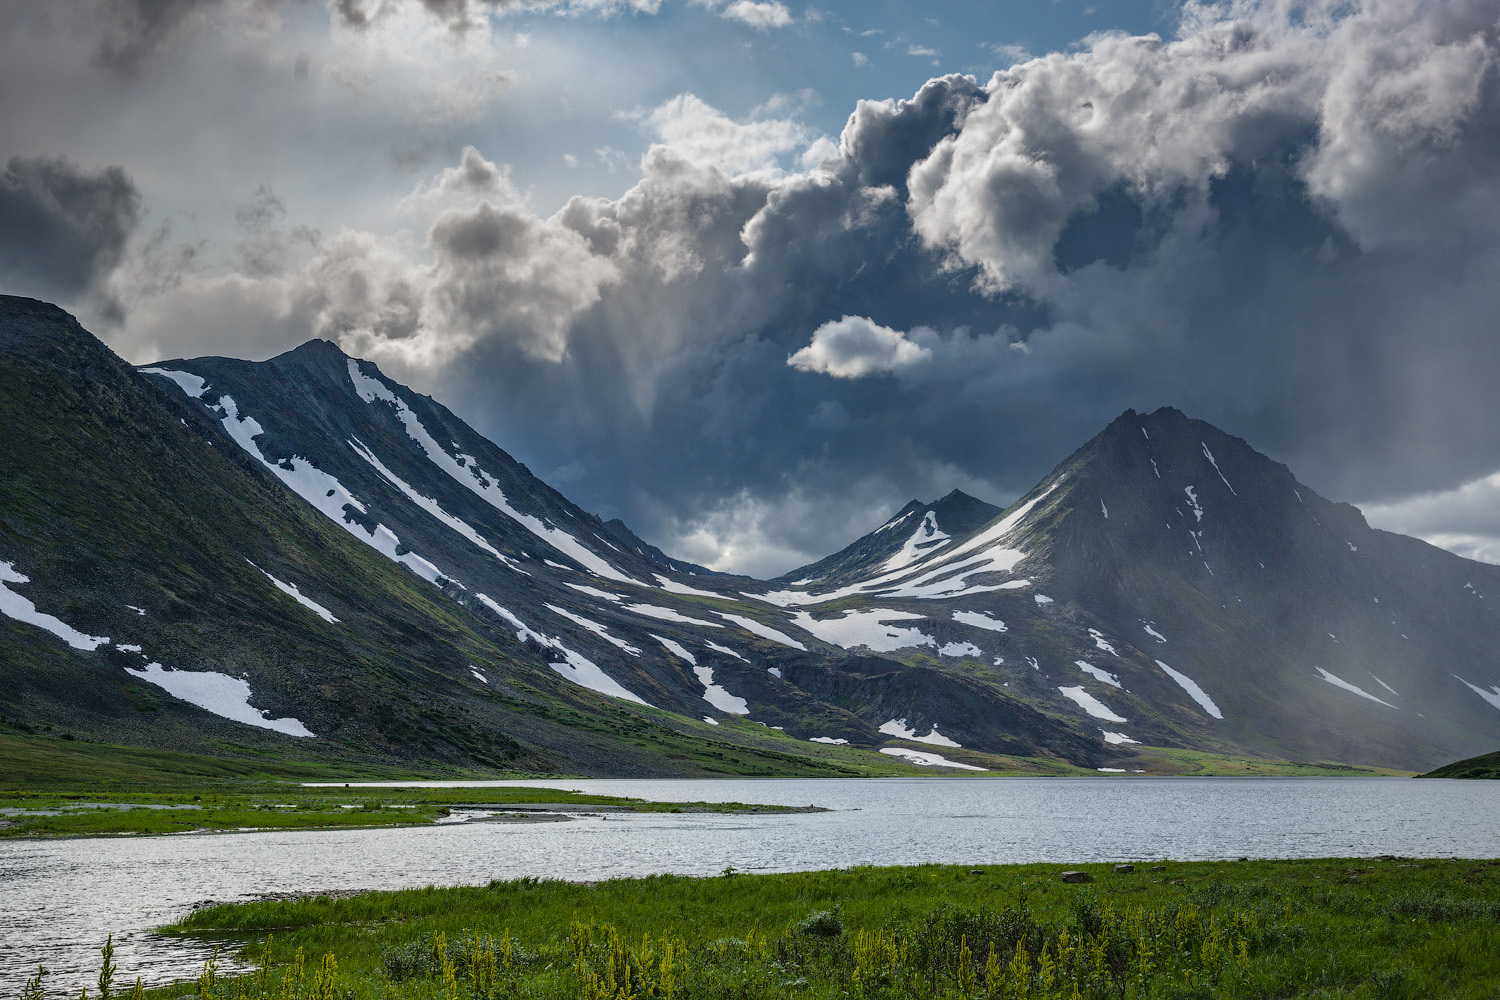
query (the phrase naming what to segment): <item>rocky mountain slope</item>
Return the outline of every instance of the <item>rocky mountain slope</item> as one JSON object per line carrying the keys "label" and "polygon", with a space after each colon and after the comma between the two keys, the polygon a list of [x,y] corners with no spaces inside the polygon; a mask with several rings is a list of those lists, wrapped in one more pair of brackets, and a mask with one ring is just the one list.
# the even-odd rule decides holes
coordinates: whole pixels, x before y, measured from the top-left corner
{"label": "rocky mountain slope", "polygon": [[1261,757],[1421,768],[1491,748],[1500,734],[1500,671],[1494,667],[1500,571],[1367,526],[1354,508],[1323,500],[1245,443],[1172,410],[1123,415],[1007,511],[960,493],[907,507],[850,547],[771,583],[724,575],[680,561],[578,508],[440,405],[317,340],[264,363],[200,357],[129,368],[57,308],[6,297],[0,320],[0,716],[26,728],[59,727],[93,738],[214,753],[263,753],[475,769],[521,769],[598,774],[769,773],[856,774],[919,768],[1151,770],[1159,747]]}

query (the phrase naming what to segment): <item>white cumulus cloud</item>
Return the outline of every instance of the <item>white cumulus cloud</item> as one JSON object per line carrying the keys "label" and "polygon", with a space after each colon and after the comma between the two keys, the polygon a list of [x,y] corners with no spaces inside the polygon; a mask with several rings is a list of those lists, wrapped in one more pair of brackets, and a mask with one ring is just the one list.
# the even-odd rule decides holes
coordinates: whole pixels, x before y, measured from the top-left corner
{"label": "white cumulus cloud", "polygon": [[787,364],[803,371],[823,373],[838,378],[853,379],[880,372],[891,372],[932,359],[932,349],[909,340],[903,332],[880,325],[865,317],[845,315],[841,319],[825,323],[814,332],[810,343],[788,357]]}

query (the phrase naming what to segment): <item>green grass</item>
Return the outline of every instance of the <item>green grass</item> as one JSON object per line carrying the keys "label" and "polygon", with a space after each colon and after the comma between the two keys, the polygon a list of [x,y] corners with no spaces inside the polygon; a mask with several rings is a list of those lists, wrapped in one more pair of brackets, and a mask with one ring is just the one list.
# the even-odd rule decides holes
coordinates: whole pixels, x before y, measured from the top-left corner
{"label": "green grass", "polygon": [[144,835],[205,831],[304,829],[423,825],[449,815],[453,806],[512,807],[545,805],[554,813],[600,809],[650,812],[789,813],[812,809],[733,803],[665,803],[544,788],[409,788],[305,787],[299,784],[261,784],[239,786],[212,785],[195,790],[136,792],[0,791],[0,810],[20,812],[0,813],[0,837]]}
{"label": "green grass", "polygon": [[1500,751],[1451,763],[1421,776],[1428,777],[1475,779],[1500,779]]}
{"label": "green grass", "polygon": [[207,1000],[496,1000],[500,998],[689,997],[944,997],[1114,1000],[1302,997],[1359,1000],[1500,996],[1500,861],[1333,860],[1138,864],[1127,874],[1106,865],[1075,866],[1093,877],[1090,884],[1063,884],[1058,865],[878,868],[782,875],[732,875],[702,879],[662,876],[585,885],[537,880],[218,906],[196,912],[165,932],[219,938],[264,970],[229,980],[212,976],[161,991],[168,998],[195,992]]}

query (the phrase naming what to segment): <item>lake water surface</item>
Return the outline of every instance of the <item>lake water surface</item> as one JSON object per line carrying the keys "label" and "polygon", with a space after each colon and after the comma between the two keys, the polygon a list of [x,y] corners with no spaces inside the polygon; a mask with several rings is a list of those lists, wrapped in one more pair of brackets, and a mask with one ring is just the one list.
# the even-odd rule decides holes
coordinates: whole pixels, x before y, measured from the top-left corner
{"label": "lake water surface", "polygon": [[795,815],[613,814],[534,824],[478,823],[396,829],[0,841],[0,994],[14,994],[39,960],[49,968],[48,987],[76,991],[96,975],[99,948],[110,931],[116,935],[119,978],[156,984],[195,975],[206,954],[202,943],[160,938],[150,930],[184,915],[196,902],[245,900],[266,893],[478,883],[525,876],[585,880],[659,873],[713,875],[730,866],[743,871],[792,871],[893,864],[1042,862],[1347,856],[1500,857],[1500,782],[1393,779],[1076,778],[1058,779],[916,778],[908,779],[640,780],[554,780],[494,783],[571,789],[664,801],[723,801],[829,807],[833,812]]}

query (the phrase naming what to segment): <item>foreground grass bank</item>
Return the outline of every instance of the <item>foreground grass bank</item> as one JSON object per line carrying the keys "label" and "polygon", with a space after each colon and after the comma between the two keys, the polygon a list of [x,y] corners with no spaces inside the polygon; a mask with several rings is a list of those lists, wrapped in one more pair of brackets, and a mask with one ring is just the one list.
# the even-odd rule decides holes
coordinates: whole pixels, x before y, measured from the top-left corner
{"label": "foreground grass bank", "polygon": [[217,906],[196,912],[167,932],[218,937],[260,965],[258,972],[228,980],[207,969],[202,979],[163,991],[166,997],[195,993],[207,1000],[492,1000],[500,998],[935,997],[1130,1000],[1134,998],[1491,998],[1500,994],[1500,862],[1384,860],[1136,864],[1128,873],[1105,865],[1078,866],[1091,881],[1067,884],[1057,865],[887,868],[781,875],[733,875],[702,879],[662,876],[585,885],[527,880],[470,888],[430,889]]}

